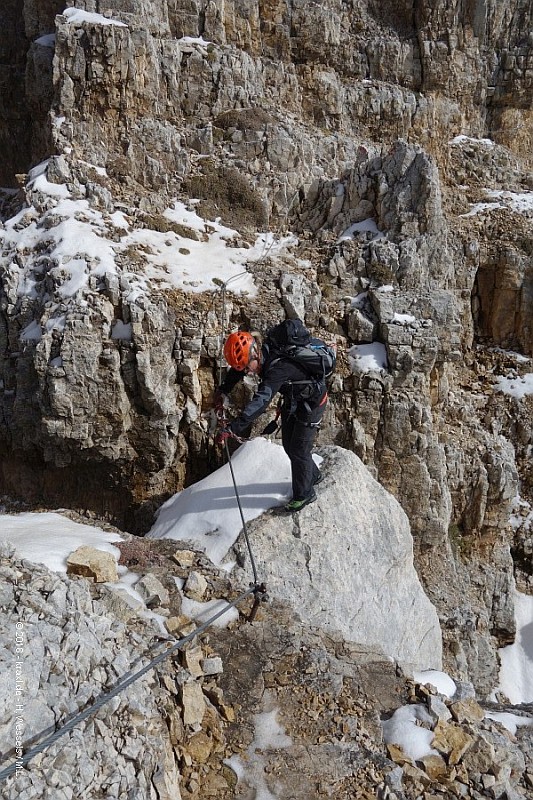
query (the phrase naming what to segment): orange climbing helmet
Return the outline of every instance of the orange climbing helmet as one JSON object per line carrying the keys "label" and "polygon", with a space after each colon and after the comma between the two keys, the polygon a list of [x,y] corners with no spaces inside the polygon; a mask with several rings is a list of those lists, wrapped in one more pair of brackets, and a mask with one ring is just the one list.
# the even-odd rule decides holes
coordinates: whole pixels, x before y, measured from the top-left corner
{"label": "orange climbing helmet", "polygon": [[244,371],[252,359],[258,359],[258,350],[256,342],[254,338],[250,333],[242,331],[238,331],[229,335],[224,345],[223,351],[225,359],[230,366],[240,371]]}

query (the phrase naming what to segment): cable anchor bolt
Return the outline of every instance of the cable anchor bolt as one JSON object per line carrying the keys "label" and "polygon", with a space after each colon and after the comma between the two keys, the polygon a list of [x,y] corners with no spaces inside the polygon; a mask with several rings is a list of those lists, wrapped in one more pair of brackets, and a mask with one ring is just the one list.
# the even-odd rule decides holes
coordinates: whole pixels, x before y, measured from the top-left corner
{"label": "cable anchor bolt", "polygon": [[266,602],[268,599],[267,589],[265,584],[263,583],[256,586],[254,593],[254,602],[250,613],[248,618],[248,622],[251,623],[254,621],[261,602]]}

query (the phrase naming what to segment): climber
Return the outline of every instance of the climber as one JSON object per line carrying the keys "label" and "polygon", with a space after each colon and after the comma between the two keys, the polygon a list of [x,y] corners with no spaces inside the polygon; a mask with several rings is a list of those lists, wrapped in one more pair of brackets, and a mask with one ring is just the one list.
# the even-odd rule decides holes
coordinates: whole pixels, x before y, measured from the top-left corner
{"label": "climber", "polygon": [[[219,411],[224,406],[227,396],[241,379],[248,374],[258,376],[260,383],[253,396],[242,412],[219,432],[217,442],[222,444],[231,436],[241,436],[254,420],[266,410],[275,394],[279,392],[281,396],[280,405],[282,445],[291,462],[292,484],[292,499],[284,506],[287,512],[297,512],[316,499],[314,486],[322,480],[322,476],[312,457],[312,446],[327,404],[327,388],[324,374],[311,377],[309,371],[303,367],[298,358],[285,353],[282,346],[277,346],[274,335],[284,322],[269,331],[261,347],[257,337],[246,331],[238,331],[230,335],[224,345],[224,357],[231,368],[215,394],[215,408]],[[290,320],[288,324],[296,327],[310,337],[300,320]]]}

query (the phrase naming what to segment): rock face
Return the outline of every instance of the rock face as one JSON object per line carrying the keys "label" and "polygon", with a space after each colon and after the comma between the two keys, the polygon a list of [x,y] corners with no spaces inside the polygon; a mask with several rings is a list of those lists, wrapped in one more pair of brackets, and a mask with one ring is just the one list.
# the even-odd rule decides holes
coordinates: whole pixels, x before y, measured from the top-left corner
{"label": "rock face", "polygon": [[[111,689],[119,677],[131,669],[138,670],[139,636],[107,607],[105,597],[92,598],[88,583],[83,580],[73,581],[34,564],[17,561],[3,542],[0,559],[1,580],[4,588],[2,634],[3,663],[12,665],[13,673],[17,662],[19,694],[15,697],[12,687],[6,682],[0,699],[2,722],[0,733],[0,748],[8,764],[14,760],[13,746],[15,725],[20,720],[20,740],[25,743],[43,730],[53,731],[57,721],[78,712],[92,699]],[[74,798],[77,793],[107,791],[109,796],[126,796],[124,787],[137,782],[140,796],[149,798],[152,782],[168,786],[167,794],[161,791],[160,797],[168,797],[173,788],[179,798],[178,774],[168,730],[158,708],[166,693],[154,684],[154,675],[149,673],[139,681],[131,694],[111,701],[100,710],[97,717],[86,722],[37,757],[43,768],[22,770],[4,784],[3,796]],[[149,631],[145,622],[137,620],[137,630]],[[17,645],[9,630],[18,631]],[[71,735],[71,745],[64,748]],[[143,762],[140,769],[133,765]]]}
{"label": "rock face", "polygon": [[[487,693],[497,674],[496,648],[513,638],[513,556],[520,565],[520,585],[530,586],[530,525],[508,529],[517,495],[531,507],[532,396],[509,398],[498,391],[499,378],[529,374],[533,344],[531,322],[531,114],[531,7],[520,0],[473,4],[348,2],[176,0],[154,4],[145,0],[79,0],[69,9],[54,0],[7,0],[0,11],[1,84],[6,87],[0,124],[0,173],[11,190],[1,192],[0,319],[0,493],[35,503],[89,509],[134,532],[146,532],[161,501],[217,464],[203,416],[219,376],[220,343],[228,329],[243,324],[259,330],[288,313],[301,315],[314,332],[338,341],[339,366],[321,439],[353,450],[408,514],[414,538],[416,569],[443,623],[446,662]],[[296,231],[300,240],[281,253],[270,247],[246,265],[258,288],[259,301],[230,291],[191,294],[172,290],[147,267],[146,231],[179,238],[178,249],[191,249],[192,235],[163,214],[177,199],[195,203],[208,228],[193,234],[201,240],[216,217],[238,229],[233,246],[250,246],[257,230]],[[77,284],[63,249],[69,202],[82,202],[75,224],[93,226],[90,246],[78,226],[71,258],[76,264]],[[355,345],[381,345],[387,363],[370,371],[360,369]],[[24,175],[44,157],[49,162],[24,183]],[[113,250],[116,271],[103,267]]]}
{"label": "rock face", "polygon": [[[514,716],[518,728],[514,737],[501,723],[501,708],[491,703],[491,719],[474,699],[472,685],[459,684],[452,700],[405,677],[397,664],[374,647],[345,641],[340,634],[311,626],[286,606],[271,599],[262,604],[253,623],[236,619],[226,628],[212,628],[184,646],[181,652],[168,657],[35,757],[1,785],[5,799],[50,800],[105,796],[110,800],[201,800],[211,797],[222,800],[250,795],[292,797],[296,800],[383,797],[416,800],[422,793],[466,797],[527,797],[533,775],[531,756],[532,727],[520,727],[530,719]],[[7,764],[14,762],[13,742],[63,725],[72,714],[88,707],[164,649],[160,628],[147,621],[145,605],[135,614],[114,590],[81,578],[74,580],[17,557],[4,542],[0,548],[0,648],[4,665],[13,665],[14,682],[3,681],[0,693],[0,748]],[[121,564],[137,571],[144,587],[165,595],[156,613],[178,612],[181,597],[174,579],[176,574],[185,581],[191,570],[203,575],[211,599],[237,596],[226,578],[201,553],[177,551],[175,543],[133,538],[120,544]],[[435,752],[414,761],[391,729],[400,714],[418,719],[415,742],[423,735]],[[180,634],[194,631],[196,622],[182,614]]]}
{"label": "rock face", "polygon": [[[425,595],[413,566],[413,551],[408,519],[398,503],[377,483],[355,455],[339,448],[325,448],[321,453],[326,457],[321,467],[325,476],[316,501],[297,515],[265,515],[251,523],[249,533],[258,570],[272,597],[287,603],[312,625],[328,630],[341,632],[346,640],[376,647],[399,662],[416,669],[441,668],[441,633],[437,613]],[[239,540],[236,546],[240,559],[247,559],[244,543]]]}

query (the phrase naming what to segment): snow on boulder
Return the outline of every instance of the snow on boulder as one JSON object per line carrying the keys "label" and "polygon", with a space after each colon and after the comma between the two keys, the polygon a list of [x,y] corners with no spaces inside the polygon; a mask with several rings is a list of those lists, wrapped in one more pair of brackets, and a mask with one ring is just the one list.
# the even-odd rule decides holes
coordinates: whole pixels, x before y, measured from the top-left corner
{"label": "snow on boulder", "polygon": [[[237,504],[229,465],[228,463],[205,478],[171,497],[159,509],[155,523],[147,534],[148,538],[165,538],[186,542],[193,542],[197,548],[204,550],[214,564],[220,565],[239,535],[242,525],[239,509]],[[282,447],[264,438],[258,437],[239,448],[231,458],[245,520],[251,520],[273,506],[279,506],[290,497],[290,462]]]}

